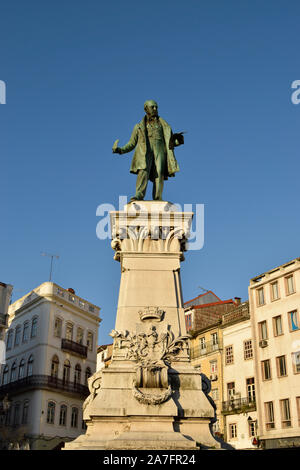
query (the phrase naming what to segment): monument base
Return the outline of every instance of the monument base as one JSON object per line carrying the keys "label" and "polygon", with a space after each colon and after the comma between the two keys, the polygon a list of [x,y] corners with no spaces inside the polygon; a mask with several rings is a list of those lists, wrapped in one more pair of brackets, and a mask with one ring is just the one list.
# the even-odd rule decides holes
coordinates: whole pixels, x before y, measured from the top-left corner
{"label": "monument base", "polygon": [[127,205],[123,212],[111,212],[112,244],[116,259],[121,265],[121,280],[115,330],[110,334],[114,339],[112,361],[109,367],[97,372],[89,380],[90,395],[83,406],[87,429],[86,434],[65,445],[65,449],[112,449],[181,450],[197,450],[202,446],[219,448],[220,446],[210,433],[210,425],[215,416],[215,409],[211,399],[205,394],[200,372],[191,365],[189,357],[189,337],[186,332],[180,275],[180,262],[184,260],[183,253],[185,249],[193,214],[181,212],[172,204],[162,201],[142,201]]}

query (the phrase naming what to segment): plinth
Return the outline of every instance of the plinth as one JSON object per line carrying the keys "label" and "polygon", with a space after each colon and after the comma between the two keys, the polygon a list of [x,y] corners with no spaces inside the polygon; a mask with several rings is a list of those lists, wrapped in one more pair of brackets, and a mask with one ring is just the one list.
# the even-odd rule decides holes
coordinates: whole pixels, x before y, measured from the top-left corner
{"label": "plinth", "polygon": [[191,366],[189,355],[189,338],[186,332],[180,276],[180,262],[184,260],[184,253],[194,213],[180,212],[171,203],[160,201],[138,201],[125,206],[123,211],[111,212],[112,247],[115,252],[114,259],[120,262],[121,277],[118,306],[115,327],[111,334],[114,339],[112,361],[108,367],[94,374],[89,380],[90,395],[82,406],[87,427],[86,434],[65,445],[65,449],[119,449],[192,450],[199,449],[200,445],[220,447],[210,432],[209,425],[214,415],[214,408],[203,391],[201,373]]}

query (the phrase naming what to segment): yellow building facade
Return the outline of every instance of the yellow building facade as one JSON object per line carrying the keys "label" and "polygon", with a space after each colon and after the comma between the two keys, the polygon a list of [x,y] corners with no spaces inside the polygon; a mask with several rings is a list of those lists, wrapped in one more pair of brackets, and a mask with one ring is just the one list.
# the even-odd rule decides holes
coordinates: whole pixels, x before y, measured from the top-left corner
{"label": "yellow building facade", "polygon": [[213,425],[213,432],[222,437],[224,434],[224,419],[222,413],[223,381],[223,369],[222,352],[223,346],[221,323],[221,321],[216,324],[197,332],[195,336],[191,339],[191,361],[193,366],[200,369],[200,372],[206,376],[211,382],[211,389],[209,394],[216,406],[216,421]]}

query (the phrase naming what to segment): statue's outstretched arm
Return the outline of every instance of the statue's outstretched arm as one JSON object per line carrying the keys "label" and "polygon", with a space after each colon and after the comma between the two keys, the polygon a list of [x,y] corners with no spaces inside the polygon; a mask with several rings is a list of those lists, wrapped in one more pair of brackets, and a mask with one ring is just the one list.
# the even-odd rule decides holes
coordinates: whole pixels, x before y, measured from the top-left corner
{"label": "statue's outstretched arm", "polygon": [[120,154],[127,153],[134,149],[137,144],[138,138],[138,130],[137,125],[136,125],[133,130],[131,137],[128,143],[122,147],[119,147],[115,146],[116,142],[113,147],[113,153],[118,153]]}

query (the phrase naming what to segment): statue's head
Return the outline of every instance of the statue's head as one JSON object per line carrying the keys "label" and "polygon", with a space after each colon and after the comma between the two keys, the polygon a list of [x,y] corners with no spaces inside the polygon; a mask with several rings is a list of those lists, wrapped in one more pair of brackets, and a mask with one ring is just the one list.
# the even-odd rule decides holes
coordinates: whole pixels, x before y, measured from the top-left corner
{"label": "statue's head", "polygon": [[157,116],[158,114],[158,104],[153,100],[147,100],[144,104],[144,109],[147,115],[151,117]]}

